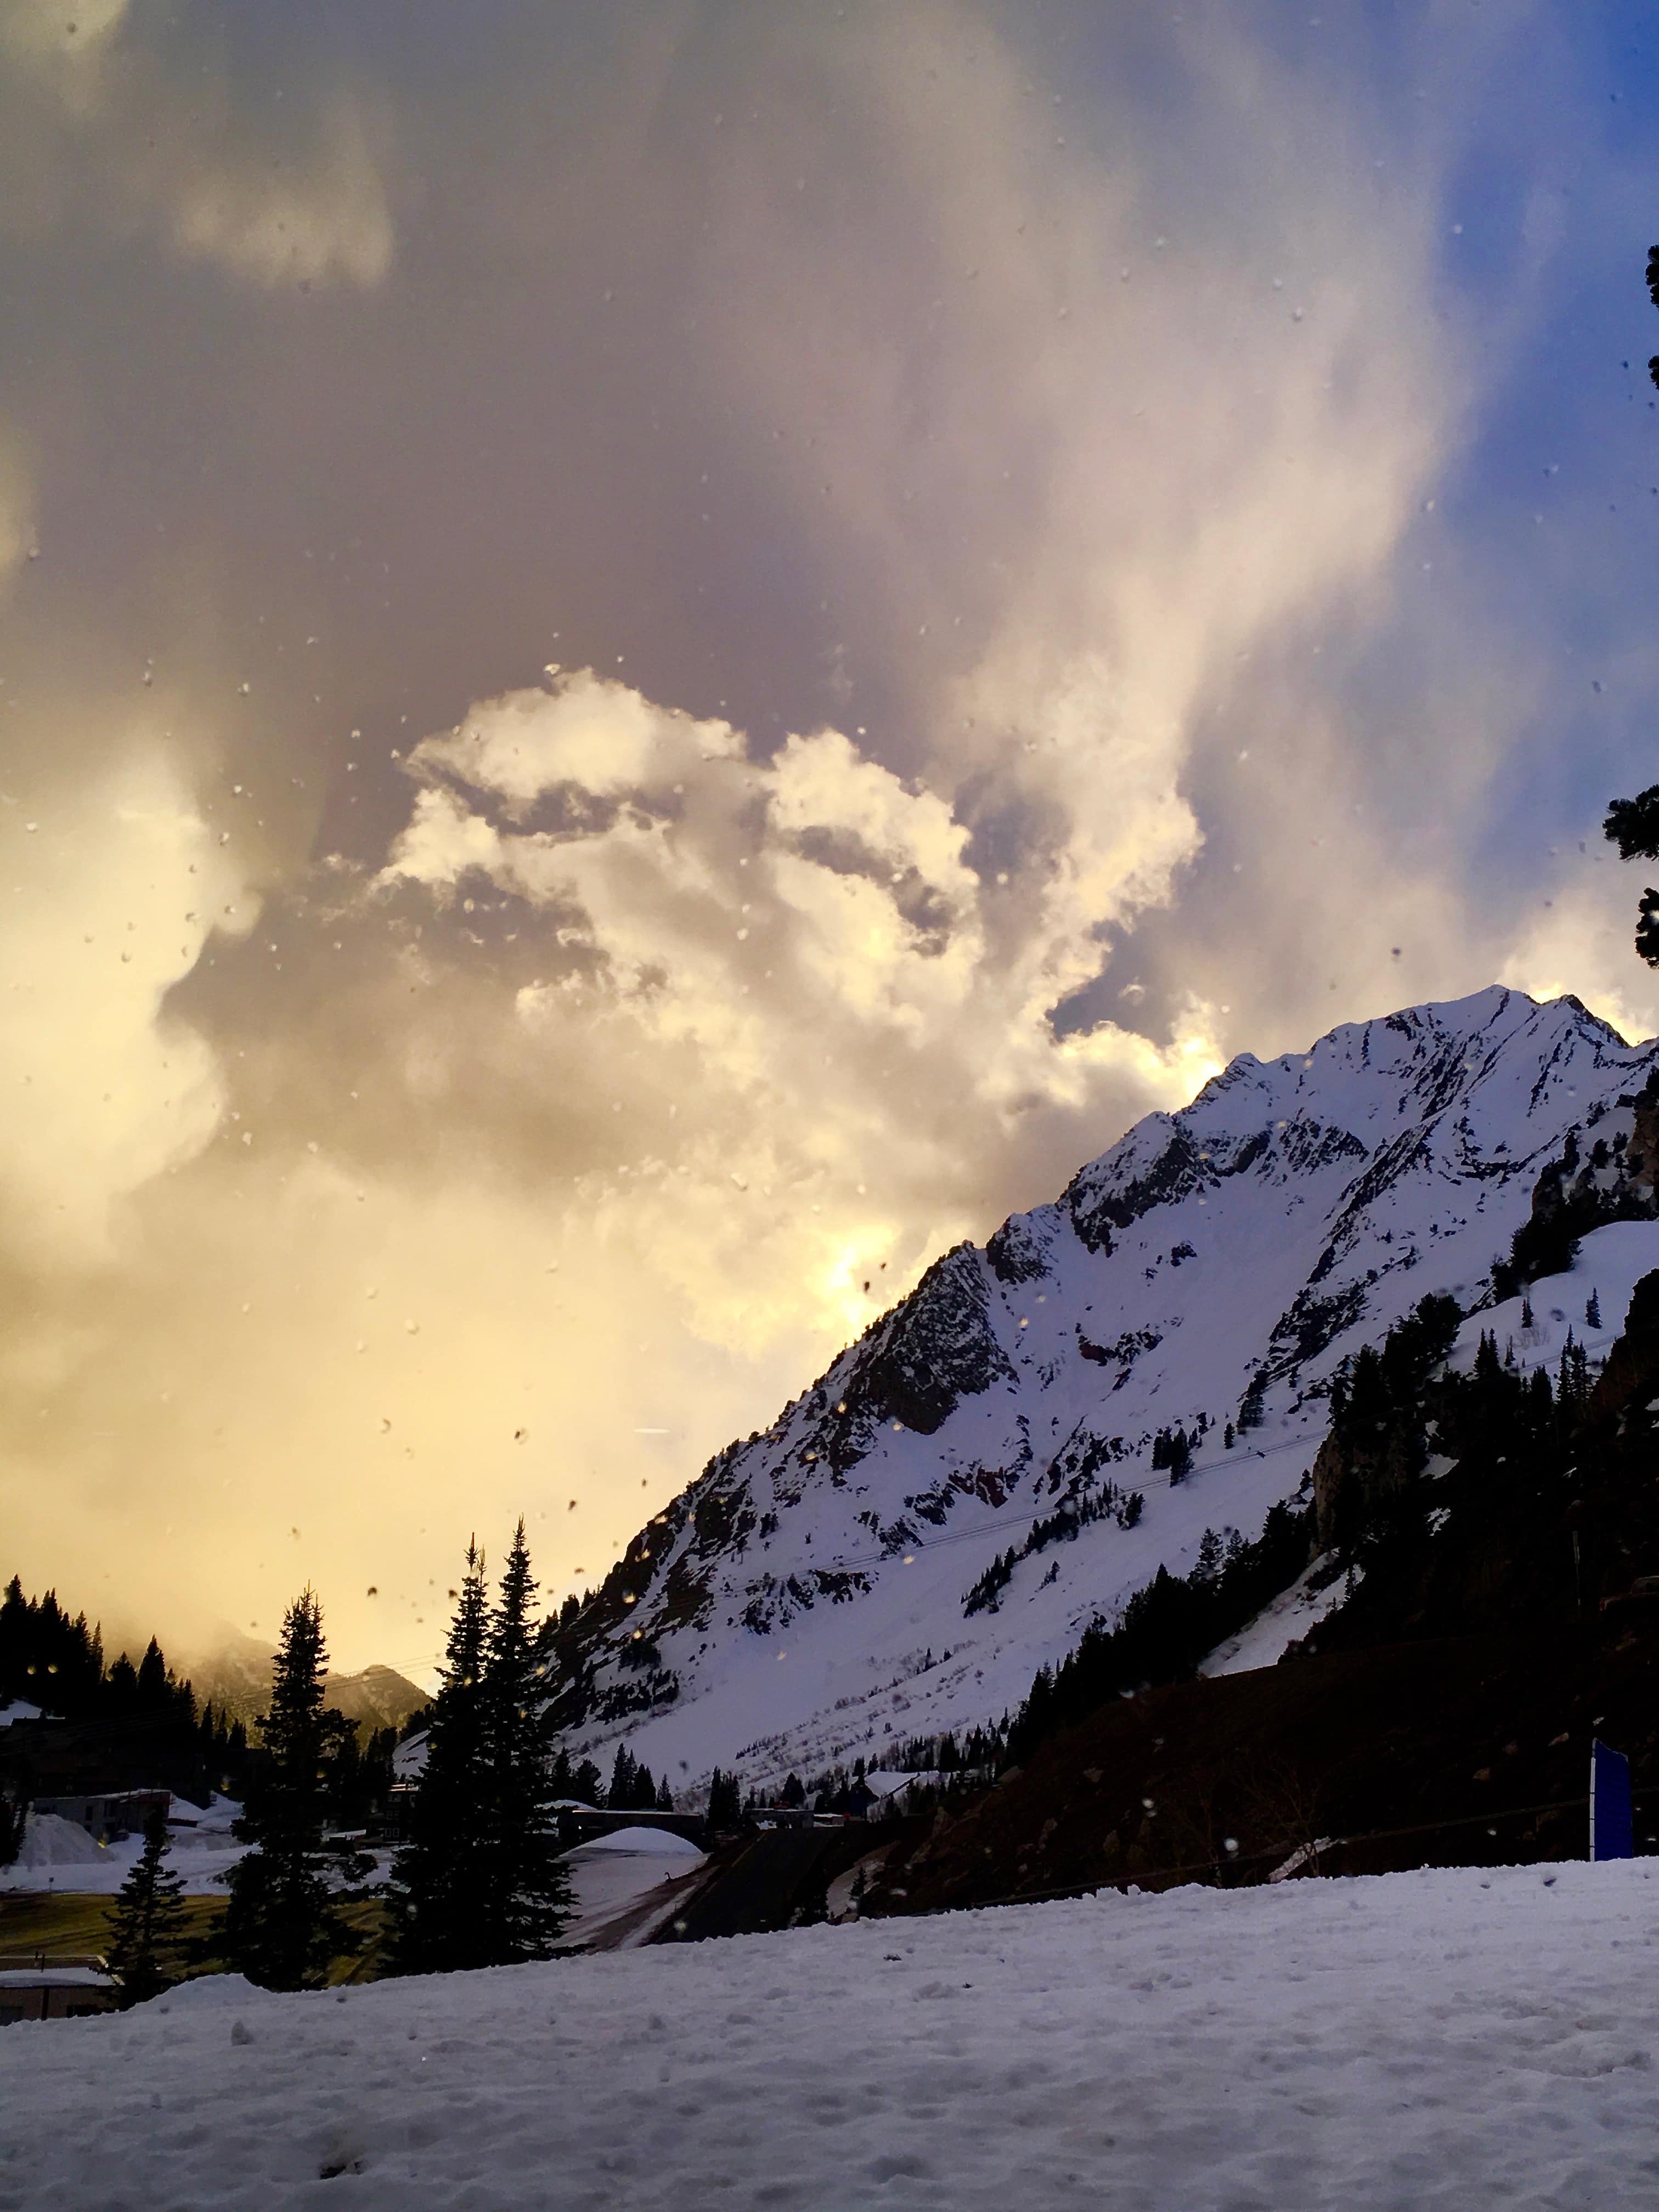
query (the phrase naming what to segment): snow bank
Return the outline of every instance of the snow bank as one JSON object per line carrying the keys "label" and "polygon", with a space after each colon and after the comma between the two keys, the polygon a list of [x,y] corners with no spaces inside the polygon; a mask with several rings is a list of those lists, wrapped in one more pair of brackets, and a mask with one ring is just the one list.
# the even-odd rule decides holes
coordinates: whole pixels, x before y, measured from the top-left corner
{"label": "snow bank", "polygon": [[[100,1847],[82,1829],[57,1815],[29,1814],[20,1859],[0,1871],[0,1893],[53,1891],[59,1894],[112,1894],[118,1891],[144,1847],[141,1834]],[[246,1848],[229,1833],[230,1822],[242,1809],[230,1800],[216,1797],[197,1826],[171,1829],[167,1866],[183,1878],[185,1894],[225,1897],[222,1875],[244,1855]],[[53,1842],[48,1848],[55,1856],[31,1850],[30,1837],[49,1822]]]}
{"label": "snow bank", "polygon": [[620,2212],[709,2212],[729,2206],[946,2207],[959,2212],[1109,2205],[1127,2212],[1541,2211],[1547,2207],[1645,2208],[1654,2202],[1654,1945],[1659,1935],[1659,1861],[1597,1866],[1443,1871],[1222,1893],[1197,1888],[644,1950],[300,1997],[192,2002],[4,2032],[7,2202],[17,2207],[159,2203],[268,2211],[312,2203],[327,2171],[358,2212],[518,2212],[550,2204]]}
{"label": "snow bank", "polygon": [[107,1859],[107,1852],[87,1831],[62,1815],[29,1812],[26,1817],[24,1833],[14,1867],[21,1873],[100,1864]]}
{"label": "snow bank", "polygon": [[203,1975],[182,1984],[149,2001],[148,2008],[158,2014],[186,2013],[221,2010],[229,2007],[264,2006],[277,2002],[273,1994],[259,1988],[240,1973],[227,1972]]}
{"label": "snow bank", "polygon": [[699,1863],[705,1855],[688,1838],[672,1831],[635,1826],[598,1836],[567,1852],[567,1861],[578,1862],[592,1856],[614,1853],[648,1856]]}

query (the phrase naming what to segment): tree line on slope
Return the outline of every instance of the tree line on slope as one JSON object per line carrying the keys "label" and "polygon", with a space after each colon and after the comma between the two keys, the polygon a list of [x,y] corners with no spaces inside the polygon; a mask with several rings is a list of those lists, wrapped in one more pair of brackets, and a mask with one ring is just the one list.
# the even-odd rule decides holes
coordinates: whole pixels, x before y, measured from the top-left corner
{"label": "tree line on slope", "polygon": [[51,1589],[39,1598],[25,1598],[20,1576],[14,1575],[0,1600],[0,1705],[21,1700],[69,1719],[125,1717],[143,1713],[197,1723],[196,1703],[189,1683],[176,1679],[154,1636],[136,1667],[125,1651],[106,1665],[100,1626],[88,1623],[84,1612],[71,1617]]}
{"label": "tree line on slope", "polygon": [[1541,1634],[1593,1618],[1659,1540],[1659,1514],[1650,1499],[1653,1423],[1646,1407],[1659,1363],[1659,1273],[1638,1284],[1621,1334],[1598,1379],[1571,1330],[1553,1369],[1525,1370],[1486,1332],[1469,1373],[1389,1358],[1390,1346],[1357,1361],[1333,1403],[1332,1443],[1321,1501],[1334,1557],[1355,1571],[1345,1603],[1310,1637],[1310,1649],[1327,1650],[1419,1637],[1491,1632]]}

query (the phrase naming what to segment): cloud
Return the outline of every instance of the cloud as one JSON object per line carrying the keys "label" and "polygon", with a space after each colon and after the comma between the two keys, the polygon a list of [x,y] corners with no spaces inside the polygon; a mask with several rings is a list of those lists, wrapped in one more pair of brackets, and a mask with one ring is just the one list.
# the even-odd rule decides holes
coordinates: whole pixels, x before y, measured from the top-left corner
{"label": "cloud", "polygon": [[128,13],[130,0],[90,0],[70,11],[57,0],[11,0],[0,21],[0,43],[21,61],[38,68],[83,69],[95,64],[102,47],[118,30]]}
{"label": "cloud", "polygon": [[223,62],[189,58],[161,22],[118,0],[98,0],[68,11],[49,0],[15,0],[0,19],[0,185],[5,186],[0,222],[27,239],[85,222],[120,239],[137,234],[257,287],[375,287],[387,273],[394,247],[383,115],[343,83],[311,85],[303,64],[285,108],[254,103]]}
{"label": "cloud", "polygon": [[182,254],[216,262],[248,282],[268,287],[282,284],[375,286],[384,278],[392,261],[395,235],[382,168],[362,116],[351,103],[335,98],[324,106],[297,173],[276,187],[267,175],[230,158],[217,167],[192,167],[170,185],[167,220],[172,242]]}
{"label": "cloud", "polygon": [[34,543],[34,503],[31,479],[14,447],[0,428],[0,592],[3,592],[12,574],[33,550]]}
{"label": "cloud", "polygon": [[[546,693],[517,693],[476,708],[458,730],[418,745],[408,767],[425,785],[374,890],[417,882],[450,909],[467,885],[557,913],[563,974],[520,990],[520,1016],[544,1038],[564,1026],[631,1055],[629,1085],[684,1084],[684,1052],[696,1056],[695,1112],[681,1139],[723,1114],[720,1157],[756,1181],[808,1180],[836,1165],[847,1181],[907,1182],[939,1238],[956,1233],[1010,1118],[1046,1103],[1077,1108],[1081,1069],[1158,1083],[1159,1051],[1105,1026],[1063,1049],[1049,1020],[1057,1000],[1102,965],[1096,931],[1170,895],[1172,869],[1195,849],[1195,830],[1162,764],[1149,769],[1080,673],[1053,706],[1054,739],[1115,779],[1111,834],[1079,840],[1073,823],[1015,895],[971,868],[956,793],[904,781],[834,728],[789,735],[769,758],[754,756],[732,727],[653,707],[630,687],[584,671],[553,674]],[[936,1112],[925,1101],[945,1102],[956,1130],[947,1182],[940,1187]],[[1178,1082],[1194,1064],[1183,1042]]]}
{"label": "cloud", "polygon": [[[1,709],[44,766],[0,820],[19,961],[0,1012],[0,1292],[8,1310],[0,1497],[25,1569],[97,1604],[105,1577],[180,1621],[191,1605],[262,1629],[307,1574],[321,1584],[342,1657],[416,1663],[467,1530],[493,1541],[527,1507],[551,1589],[586,1578],[709,1451],[770,1413],[947,1243],[1047,1196],[1146,1109],[1180,1103],[1228,1053],[1303,1044],[1334,1019],[1508,977],[1637,1008],[1625,908],[1635,895],[1492,885],[1480,843],[1553,694],[1549,625],[1495,642],[1489,563],[1445,514],[1492,391],[1483,335],[1522,343],[1537,253],[1501,318],[1448,283],[1445,196],[1479,130],[1465,34],[1439,53],[1431,128],[1358,40],[1151,27],[1142,10],[647,9],[599,52],[568,11],[531,11],[510,43],[428,27],[342,55],[270,20],[281,70],[106,3],[72,52],[46,9],[9,15],[0,73],[0,253],[53,259],[9,538],[46,529]],[[255,856],[224,837],[230,774],[261,793]],[[152,671],[168,713],[117,713]]]}
{"label": "cloud", "polygon": [[1638,901],[1647,878],[1637,868],[1621,867],[1610,848],[1600,843],[1598,823],[1585,840],[1568,845],[1546,876],[1531,914],[1519,929],[1498,980],[1541,998],[1571,993],[1632,1042],[1659,1032],[1659,975],[1642,965],[1632,949]]}
{"label": "cloud", "polygon": [[6,1143],[0,1152],[0,1224],[13,1252],[46,1269],[100,1265],[115,1257],[118,1203],[198,1151],[216,1127],[222,1097],[209,1047],[166,1014],[167,992],[194,966],[212,933],[239,935],[252,918],[250,896],[216,844],[168,749],[155,734],[136,733],[100,775],[32,781],[24,792],[0,792],[0,830],[7,883],[7,987],[0,1000],[0,1085],[8,1101]]}

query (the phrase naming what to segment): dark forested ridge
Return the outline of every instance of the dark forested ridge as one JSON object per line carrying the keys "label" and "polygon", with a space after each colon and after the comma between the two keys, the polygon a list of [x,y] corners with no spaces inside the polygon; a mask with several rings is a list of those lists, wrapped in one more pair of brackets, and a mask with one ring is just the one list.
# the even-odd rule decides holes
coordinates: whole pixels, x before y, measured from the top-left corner
{"label": "dark forested ridge", "polygon": [[1659,1271],[1642,1279],[1599,1377],[1571,1339],[1553,1371],[1527,1371],[1489,1334],[1468,1373],[1443,1364],[1455,1317],[1431,1301],[1340,1374],[1306,1517],[1280,1526],[1290,1580],[1316,1543],[1337,1605],[1276,1667],[1200,1680],[1191,1671],[1224,1585],[1224,1565],[1204,1592],[1165,1577],[1035,1686],[1011,1730],[1000,1785],[941,1808],[932,1835],[888,1872],[869,1909],[900,1911],[1112,1881],[1260,1881],[1274,1870],[1365,1872],[1423,1863],[1502,1863],[1583,1855],[1587,1757],[1595,1734],[1630,1754],[1640,1838],[1659,1838]]}

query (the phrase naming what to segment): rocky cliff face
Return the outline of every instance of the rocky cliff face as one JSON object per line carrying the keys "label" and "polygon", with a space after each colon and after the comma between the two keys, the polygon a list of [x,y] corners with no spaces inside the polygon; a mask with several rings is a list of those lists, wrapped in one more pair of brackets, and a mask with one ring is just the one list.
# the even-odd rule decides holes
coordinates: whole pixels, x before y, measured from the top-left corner
{"label": "rocky cliff face", "polygon": [[[763,1434],[726,1449],[635,1540],[592,1602],[549,1644],[545,1677],[558,1720],[586,1742],[627,1731],[639,1755],[687,1784],[716,1761],[762,1775],[874,1753],[892,1739],[994,1716],[1162,1564],[1184,1571],[1207,1528],[1255,1534],[1269,1504],[1304,1483],[1325,1431],[1322,1397],[1334,1364],[1434,1290],[1476,1304],[1525,1222],[1547,1168],[1648,1206],[1659,1152],[1647,1090],[1659,1049],[1629,1048],[1571,998],[1543,1005],[1498,989],[1339,1028],[1305,1053],[1265,1064],[1243,1054],[1179,1114],[1151,1115],[1044,1205],[946,1255]],[[1179,1427],[1191,1448],[1191,1473],[1172,1482],[1158,1438]],[[990,1601],[965,1611],[967,1595],[1008,1549],[1018,1556]],[[1229,1448],[1224,1425],[1248,1423]]]}

